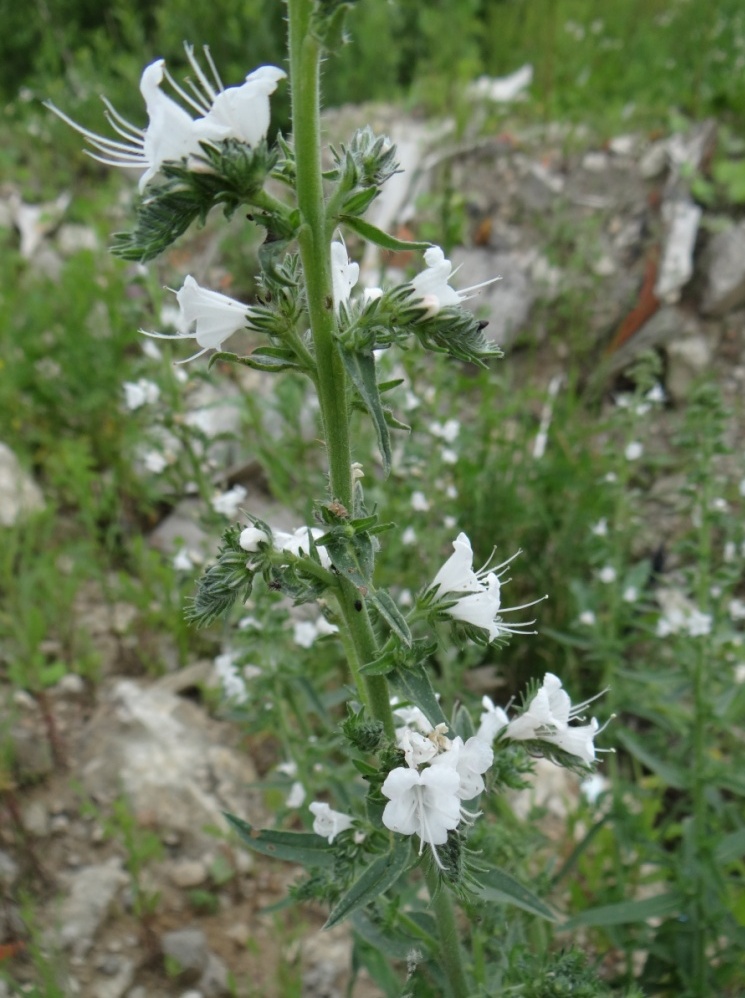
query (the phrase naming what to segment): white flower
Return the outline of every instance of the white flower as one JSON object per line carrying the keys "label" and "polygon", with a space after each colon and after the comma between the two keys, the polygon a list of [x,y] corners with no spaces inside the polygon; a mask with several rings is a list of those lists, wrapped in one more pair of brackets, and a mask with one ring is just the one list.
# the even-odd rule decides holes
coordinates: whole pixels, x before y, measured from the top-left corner
{"label": "white flower", "polygon": [[147,471],[153,474],[159,474],[168,466],[168,461],[163,453],[154,449],[148,449],[142,456],[143,465]]}
{"label": "white flower", "polygon": [[314,814],[313,831],[318,835],[326,838],[328,842],[332,843],[335,837],[350,828],[354,822],[349,816],[330,808],[329,804],[322,802],[314,802],[309,805],[309,810]]}
{"label": "white flower", "polygon": [[430,502],[422,491],[414,491],[411,496],[411,505],[414,511],[421,512],[427,512],[430,508]]}
{"label": "white flower", "polygon": [[337,311],[342,302],[348,302],[352,289],[359,279],[359,265],[349,260],[346,248],[343,242],[335,241],[331,243],[331,271],[334,306]]}
{"label": "white flower", "polygon": [[485,740],[478,736],[471,737],[464,743],[460,736],[455,737],[446,751],[439,754],[432,763],[432,767],[450,767],[458,773],[460,783],[457,794],[461,800],[469,801],[481,794],[485,788],[483,775],[492,765],[494,758],[492,747]]}
{"label": "white flower", "polygon": [[214,497],[211,503],[213,510],[231,519],[237,515],[240,504],[244,501],[247,495],[246,489],[240,485],[236,485],[227,491]]}
{"label": "white flower", "polygon": [[404,531],[401,537],[402,544],[406,546],[413,546],[417,541],[417,535],[415,530],[412,526],[408,526]]}
{"label": "white flower", "polygon": [[639,594],[638,589],[632,585],[628,585],[624,590],[622,597],[623,601],[629,603],[633,603],[637,601]]}
{"label": "white flower", "polygon": [[249,526],[242,531],[239,537],[239,546],[244,550],[251,553],[256,553],[259,549],[259,544],[264,543],[269,543],[270,539],[264,531],[254,526]]}
{"label": "white flower", "polygon": [[319,616],[315,622],[306,620],[300,621],[295,621],[293,627],[293,641],[301,647],[309,648],[313,645],[318,637],[333,634],[338,632],[338,628],[326,620],[323,616]]}
{"label": "white flower", "polygon": [[410,283],[413,289],[412,295],[417,304],[427,309],[423,318],[435,317],[443,307],[458,306],[463,301],[473,297],[473,292],[500,279],[496,277],[460,291],[455,290],[449,286],[449,282],[454,273],[451,262],[444,257],[443,250],[437,246],[432,246],[424,254],[426,269],[414,277]]}
{"label": "white flower", "polygon": [[[319,528],[310,528],[302,525],[291,534],[275,530],[273,538],[275,546],[278,550],[285,551],[298,557],[303,556],[309,556],[310,552],[309,536],[314,540],[320,538],[325,532]],[[322,566],[327,569],[331,567],[331,559],[325,547],[316,547]]]}
{"label": "white flower", "polygon": [[441,452],[441,458],[443,463],[453,465],[457,463],[458,459],[458,453],[451,448],[444,448]]}
{"label": "white flower", "polygon": [[125,405],[128,410],[133,411],[147,404],[151,404],[157,401],[160,396],[160,389],[157,384],[145,378],[141,378],[136,382],[124,382],[123,387],[125,394]]}
{"label": "white flower", "polygon": [[301,807],[306,797],[306,791],[301,782],[295,781],[292,785],[286,799],[285,806],[292,809]]}
{"label": "white flower", "polygon": [[220,682],[225,696],[240,703],[246,702],[248,695],[244,678],[237,668],[234,654],[228,652],[217,656],[214,660],[215,671]]}
{"label": "white flower", "polygon": [[491,570],[486,566],[478,572],[473,571],[473,553],[469,539],[466,534],[461,532],[453,543],[454,552],[438,572],[430,588],[443,612],[455,619],[487,631],[490,642],[507,633],[520,633],[534,622],[505,624],[499,614],[525,608],[533,603],[513,608],[502,608],[500,575],[516,555]]}
{"label": "white flower", "polygon": [[611,566],[604,566],[598,573],[598,580],[605,584],[611,584],[617,579],[616,570]]}
{"label": "white flower", "polygon": [[429,430],[431,434],[443,440],[447,443],[452,444],[457,437],[460,431],[460,422],[453,418],[448,420],[443,424],[435,421],[430,425]]}
{"label": "white flower", "polygon": [[[87,153],[106,165],[144,170],[139,183],[141,192],[160,171],[165,162],[179,162],[203,154],[200,142],[214,143],[231,138],[254,146],[265,137],[269,123],[269,96],[286,73],[274,66],[261,67],[247,77],[243,85],[225,90],[206,46],[204,52],[214,79],[214,85],[197,62],[191,46],[185,45],[186,53],[196,78],[189,93],[178,85],[168,73],[162,58],[145,67],[140,82],[140,91],[145,101],[149,121],[146,129],[142,129],[125,120],[104,97],[107,118],[120,139],[107,138],[83,128],[49,102],[45,105],[82,135],[96,151]],[[165,78],[181,100],[200,115],[195,119],[179,104],[160,89]]]}
{"label": "white flower", "polygon": [[628,461],[634,461],[641,457],[644,450],[643,445],[637,441],[631,441],[626,447],[624,452],[625,456]]}
{"label": "white flower", "polygon": [[415,769],[422,764],[430,762],[438,753],[438,747],[432,739],[423,734],[408,727],[396,728],[396,744],[403,751],[408,767]]}
{"label": "white flower", "polygon": [[399,767],[389,773],[381,788],[382,793],[389,799],[382,816],[383,824],[392,831],[405,835],[417,835],[420,840],[420,855],[425,844],[431,846],[435,859],[439,863],[435,847],[446,843],[448,832],[456,828],[461,818],[461,805],[459,796],[460,778],[453,768],[442,766],[431,766],[420,772],[410,768]]}
{"label": "white flower", "polygon": [[591,533],[596,536],[607,536],[608,532],[607,518],[602,518],[595,524],[591,528]]}
{"label": "white flower", "polygon": [[224,341],[246,325],[249,318],[250,311],[249,307],[223,294],[201,287],[192,276],[188,275],[185,279],[182,288],[176,293],[179,306],[178,332],[171,334],[158,333],[141,330],[144,335],[169,340],[194,339],[202,349],[186,360],[193,360],[211,349],[220,349]]}
{"label": "white flower", "polygon": [[591,610],[586,610],[581,612],[578,618],[579,623],[584,626],[594,626],[596,622],[596,614]]}
{"label": "white flower", "polygon": [[543,683],[524,712],[509,723],[503,734],[510,740],[539,740],[547,742],[578,758],[587,765],[595,761],[594,737],[600,728],[594,717],[589,724],[570,727],[570,722],[578,718],[580,713],[595,697],[572,708],[570,697],[562,688],[561,679],[548,672],[544,677]]}
{"label": "white flower", "polygon": [[498,732],[509,723],[509,719],[506,713],[502,708],[495,705],[489,696],[485,695],[482,699],[482,705],[485,711],[481,714],[480,721],[480,725],[476,737],[491,746]]}
{"label": "white flower", "polygon": [[177,571],[182,571],[187,572],[192,570],[194,566],[190,551],[186,547],[182,547],[174,557],[172,562],[173,568]]}
{"label": "white flower", "polygon": [[404,725],[416,727],[420,731],[427,734],[433,731],[433,726],[420,708],[414,705],[402,707],[397,706],[399,699],[394,696],[390,701],[392,707],[394,716],[400,720]]}
{"label": "white flower", "polygon": [[275,767],[277,772],[281,773],[290,777],[294,777],[297,775],[298,769],[297,763],[293,760],[289,760],[279,764]]}
{"label": "white flower", "polygon": [[594,773],[581,782],[580,787],[580,791],[590,805],[594,805],[597,801],[600,795],[606,791],[609,786],[609,782],[606,777],[599,773]]}
{"label": "white flower", "polygon": [[745,600],[739,599],[733,599],[728,604],[728,611],[729,615],[733,621],[745,619]]}
{"label": "white flower", "polygon": [[686,624],[686,628],[690,636],[695,637],[706,635],[710,633],[712,624],[712,616],[694,608],[689,615]]}

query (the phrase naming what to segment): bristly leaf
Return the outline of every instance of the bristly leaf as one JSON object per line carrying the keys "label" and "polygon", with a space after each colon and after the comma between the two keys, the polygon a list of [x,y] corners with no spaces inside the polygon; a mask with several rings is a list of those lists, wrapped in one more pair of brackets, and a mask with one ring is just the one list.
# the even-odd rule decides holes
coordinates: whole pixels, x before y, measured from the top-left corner
{"label": "bristly leaf", "polygon": [[376,378],[376,363],[372,351],[350,351],[339,344],[339,351],[348,374],[358,394],[373,422],[381,455],[383,459],[385,474],[389,474],[391,466],[391,449],[386,412],[382,404],[379,388]]}
{"label": "bristly leaf", "polygon": [[350,228],[363,238],[385,249],[393,251],[425,250],[431,247],[432,243],[401,240],[394,237],[368,222],[351,215],[344,214],[339,216],[339,221]]}
{"label": "bristly leaf", "polygon": [[334,906],[323,928],[330,928],[373,901],[396,883],[409,864],[411,857],[411,839],[398,839],[392,851],[377,858]]}
{"label": "bristly leaf", "polygon": [[333,852],[324,838],[314,833],[293,832],[273,829],[256,830],[251,825],[234,815],[225,812],[225,816],[239,836],[242,842],[250,849],[258,853],[302,865],[307,868],[333,866],[335,860]]}
{"label": "bristly leaf", "polygon": [[419,665],[413,668],[398,668],[389,675],[389,680],[396,690],[398,694],[421,709],[433,727],[441,723],[449,724],[440,706],[427,673],[423,665]]}
{"label": "bristly leaf", "polygon": [[[240,205],[253,203],[276,159],[276,151],[268,149],[265,141],[253,149],[233,139],[216,144],[202,143],[204,170],[196,171],[181,163],[165,163],[161,169],[165,179],[162,183],[149,185],[144,196],[135,204],[136,222],[133,231],[114,234],[112,252],[125,259],[147,263],[166,249],[197,220],[203,222],[212,208],[221,204],[226,217],[230,217]],[[266,216],[265,221],[270,230],[276,229],[279,220]]]}

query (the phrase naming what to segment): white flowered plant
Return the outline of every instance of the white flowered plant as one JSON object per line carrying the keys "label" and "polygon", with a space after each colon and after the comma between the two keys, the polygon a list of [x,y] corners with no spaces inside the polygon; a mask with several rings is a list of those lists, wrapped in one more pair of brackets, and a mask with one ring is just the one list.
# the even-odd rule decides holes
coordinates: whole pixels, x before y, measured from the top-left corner
{"label": "white flowered plant", "polygon": [[[206,48],[207,74],[188,45],[185,51],[195,78],[188,92],[173,80],[161,58],[146,67],[140,81],[149,121],[141,130],[105,103],[117,139],[100,137],[52,110],[83,134],[98,160],[142,170],[136,225],[114,243],[126,259],[148,262],[214,207],[256,210],[268,234],[259,255],[261,299],[252,306],[203,287],[189,274],[176,296],[179,312],[149,337],[197,342],[195,358],[216,350],[221,361],[252,367],[266,377],[290,370],[314,387],[328,466],[327,491],[313,502],[313,517],[293,531],[276,530],[251,514],[248,491],[239,484],[209,497],[213,476],[203,489],[213,510],[229,520],[217,558],[208,563],[188,610],[188,619],[203,627],[236,612],[236,634],[258,653],[265,644],[268,666],[238,665],[245,660],[229,650],[214,658],[215,674],[235,714],[273,710],[283,757],[274,777],[286,792],[285,806],[311,830],[253,829],[235,815],[229,820],[247,847],[283,856],[316,871],[303,885],[304,896],[333,905],[329,923],[358,912],[380,931],[406,935],[414,921],[405,909],[422,880],[409,880],[411,867],[421,865],[438,942],[428,948],[427,961],[455,998],[469,995],[454,909],[456,897],[479,904],[478,882],[486,867],[473,864],[467,842],[480,813],[476,805],[505,784],[495,757],[545,753],[551,760],[585,771],[595,762],[599,723],[581,716],[590,701],[573,707],[559,679],[549,672],[519,714],[484,697],[477,729],[464,705],[443,704],[432,684],[432,660],[449,635],[483,645],[530,633],[535,621],[507,622],[511,614],[536,604],[504,608],[501,593],[514,557],[476,569],[470,539],[460,531],[445,562],[415,600],[409,591],[387,590],[376,573],[375,559],[390,527],[367,507],[349,413],[360,409],[370,421],[386,474],[397,460],[390,433],[405,428],[392,411],[398,403],[411,410],[421,403],[410,389],[380,398],[398,383],[381,378],[380,355],[418,346],[483,366],[502,352],[483,335],[485,324],[462,304],[499,277],[457,290],[450,285],[456,273],[441,247],[397,240],[362,218],[386,181],[398,171],[392,142],[364,127],[331,154],[332,167],[321,173],[318,83],[321,57],[340,29],[346,5],[288,0],[293,118],[293,143],[269,136],[270,97],[285,74],[275,66],[261,66],[236,87],[225,88]],[[423,252],[425,268],[409,280],[385,289],[358,287],[360,270],[343,237],[355,255],[360,237],[392,250]],[[449,474],[428,493],[409,483],[410,510],[419,520],[400,529],[409,550],[421,540],[443,497],[455,504],[459,493]],[[280,616],[265,628],[252,602],[265,598],[288,605],[316,603],[316,616]],[[451,419],[429,425],[444,465],[456,464],[460,422]],[[124,385],[126,404],[135,409],[158,398],[145,380]],[[252,351],[245,356],[223,352],[223,344],[244,328],[252,330]],[[188,572],[197,558],[186,547],[176,554],[175,569]],[[308,795],[340,797],[344,811],[318,799],[302,809]],[[302,734],[291,733],[286,714],[291,703]],[[166,467],[155,450],[148,466],[157,473]],[[450,508],[441,520],[456,531],[457,519]],[[309,708],[301,715],[293,702],[301,694]],[[255,678],[266,692],[256,697],[249,682]],[[183,418],[202,427],[200,412]],[[691,615],[691,634],[704,623]],[[434,386],[421,395],[432,404]],[[417,974],[421,958],[409,961]]]}

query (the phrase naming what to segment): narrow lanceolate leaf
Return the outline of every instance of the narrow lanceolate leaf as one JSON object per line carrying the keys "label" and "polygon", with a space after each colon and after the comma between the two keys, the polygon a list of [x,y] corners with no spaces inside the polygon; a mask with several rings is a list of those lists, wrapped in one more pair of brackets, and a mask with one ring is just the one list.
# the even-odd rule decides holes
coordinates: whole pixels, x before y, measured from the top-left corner
{"label": "narrow lanceolate leaf", "polygon": [[745,829],[741,829],[724,837],[716,847],[714,857],[717,862],[723,865],[740,860],[745,854]]}
{"label": "narrow lanceolate leaf", "polygon": [[679,894],[671,892],[636,901],[626,901],[587,910],[562,924],[562,930],[570,930],[580,926],[602,927],[641,922],[651,918],[658,918],[673,914],[681,909],[683,902]]}
{"label": "narrow lanceolate leaf", "polygon": [[557,921],[557,915],[545,902],[513,877],[499,868],[493,868],[478,874],[477,878],[480,886],[478,892],[479,896],[484,900],[512,904],[532,914],[550,921]]}
{"label": "narrow lanceolate leaf", "polygon": [[406,620],[395,602],[388,592],[384,590],[376,590],[370,597],[371,601],[376,607],[378,611],[406,647],[412,647],[412,637]]}
{"label": "narrow lanceolate leaf", "polygon": [[420,665],[413,668],[399,668],[390,674],[389,679],[398,694],[420,708],[433,726],[442,723],[448,723],[446,718],[442,711],[424,666]]}
{"label": "narrow lanceolate leaf", "polygon": [[397,841],[392,851],[380,857],[368,867],[361,876],[334,906],[324,927],[330,928],[337,924],[354,912],[368,904],[395,884],[408,865],[411,854],[411,839]]}
{"label": "narrow lanceolate leaf", "polygon": [[249,367],[256,370],[272,373],[293,369],[304,369],[298,362],[290,349],[267,346],[257,349],[252,354],[245,356],[226,351],[218,351],[211,355],[208,366],[208,370],[216,363],[222,361]]}
{"label": "narrow lanceolate leaf", "polygon": [[251,825],[234,815],[225,812],[225,816],[244,844],[250,849],[261,854],[299,864],[307,868],[326,866],[333,866],[335,856],[324,838],[314,833],[296,832],[269,829],[265,830],[256,830]]}
{"label": "narrow lanceolate leaf", "polygon": [[354,216],[343,214],[339,216],[339,221],[365,239],[385,249],[397,252],[414,250],[423,251],[429,248],[432,244],[428,242],[421,242],[401,240],[394,237],[366,221]]}
{"label": "narrow lanceolate leaf", "polygon": [[375,360],[372,352],[350,351],[339,345],[339,351],[349,376],[372,420],[376,433],[379,449],[383,458],[385,474],[389,474],[391,463],[391,454],[390,439],[386,417],[386,413],[381,401],[380,392],[377,382]]}

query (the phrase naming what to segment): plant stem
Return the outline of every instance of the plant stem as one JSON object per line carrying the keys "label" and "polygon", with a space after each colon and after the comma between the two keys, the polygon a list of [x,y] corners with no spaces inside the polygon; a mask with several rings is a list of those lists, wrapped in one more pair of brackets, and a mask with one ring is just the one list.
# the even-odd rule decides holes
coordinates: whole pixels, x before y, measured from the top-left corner
{"label": "plant stem", "polygon": [[426,878],[432,906],[435,912],[441,946],[441,961],[451,988],[452,998],[468,998],[468,987],[463,966],[461,949],[452,899],[446,887],[440,884],[436,870],[431,864],[426,871]]}
{"label": "plant stem", "polygon": [[[330,250],[322,177],[320,145],[320,44],[310,31],[313,6],[311,0],[289,0],[289,42],[292,88],[292,117],[297,177],[297,198],[302,220],[298,238],[307,292],[309,319],[315,354],[317,375],[316,383],[329,465],[330,494],[348,510],[354,510],[354,495],[345,368],[334,341],[336,326],[331,279]],[[366,606],[356,609],[360,604],[359,594],[350,580],[340,579],[338,587],[340,610],[356,652],[349,662],[355,679],[359,680],[358,666],[374,660],[379,651]],[[395,736],[387,683],[384,677],[362,677],[360,695],[375,717],[383,722],[389,738]]]}

